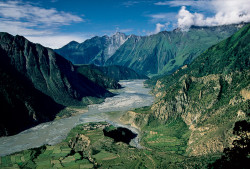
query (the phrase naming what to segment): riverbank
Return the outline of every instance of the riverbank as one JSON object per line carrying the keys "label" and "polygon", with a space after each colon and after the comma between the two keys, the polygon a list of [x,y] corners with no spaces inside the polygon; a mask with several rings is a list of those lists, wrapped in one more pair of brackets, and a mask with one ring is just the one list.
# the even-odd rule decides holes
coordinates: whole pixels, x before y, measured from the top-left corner
{"label": "riverbank", "polygon": [[106,122],[93,122],[95,123],[81,124],[72,129],[68,135],[66,139],[59,143],[54,145],[45,145],[38,148],[26,150],[14,154],[9,156],[0,157],[0,168],[46,168],[92,168],[97,167],[109,168],[112,166],[122,166],[126,168],[136,168],[142,161],[146,161],[146,166],[150,168],[154,168],[155,164],[150,161],[150,158],[147,154],[145,157],[146,150],[140,149],[135,148],[125,143],[121,142],[116,142],[113,138],[104,135],[104,131],[114,131],[118,129]]}
{"label": "riverbank", "polygon": [[[67,118],[63,118],[50,122],[44,123],[27,130],[16,135],[2,138],[0,138],[0,156],[4,156],[16,152],[32,148],[39,147],[46,144],[50,145],[54,145],[61,142],[67,136],[71,129],[78,125],[90,122],[94,122],[107,121],[111,123],[113,122],[112,116],[107,112],[123,112],[135,108],[151,105],[153,101],[153,97],[149,93],[149,89],[144,88],[143,80],[134,80],[130,81],[120,81],[121,85],[125,88],[120,89],[117,95],[113,97],[105,99],[103,103],[88,106],[88,111],[81,114],[77,114],[73,116]],[[133,130],[132,126],[129,128]]]}
{"label": "riverbank", "polygon": [[67,118],[78,115],[83,114],[88,112],[88,107],[84,106],[86,107],[67,107],[58,114],[57,115],[55,119],[55,120],[64,119],[62,118]]}

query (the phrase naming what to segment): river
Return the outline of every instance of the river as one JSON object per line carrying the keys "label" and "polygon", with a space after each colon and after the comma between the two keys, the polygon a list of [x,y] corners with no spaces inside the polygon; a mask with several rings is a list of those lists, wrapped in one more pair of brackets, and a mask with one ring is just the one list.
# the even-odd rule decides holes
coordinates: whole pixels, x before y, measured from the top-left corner
{"label": "river", "polygon": [[[106,121],[116,126],[120,126],[128,128],[134,132],[138,134],[138,130],[130,126],[124,125],[119,123],[118,117],[122,115],[123,112],[129,110],[133,108],[137,108],[151,105],[153,101],[153,97],[149,93],[149,89],[145,88],[143,84],[144,80],[133,80],[129,81],[120,81],[120,83],[124,88],[117,90],[116,89],[117,95],[110,98],[106,98],[104,102],[100,104],[96,104],[88,106],[88,112],[78,115],[67,118],[62,119],[40,124],[34,127],[24,131],[18,134],[13,136],[3,137],[0,138],[0,156],[7,155],[16,152],[27,149],[42,146],[40,145],[48,144],[52,145],[58,143],[64,139],[72,128],[79,124],[90,122],[95,122]],[[131,144],[139,148],[140,148],[139,137],[134,138],[131,143]],[[117,112],[117,117],[114,119],[114,113],[108,113],[110,112]]]}

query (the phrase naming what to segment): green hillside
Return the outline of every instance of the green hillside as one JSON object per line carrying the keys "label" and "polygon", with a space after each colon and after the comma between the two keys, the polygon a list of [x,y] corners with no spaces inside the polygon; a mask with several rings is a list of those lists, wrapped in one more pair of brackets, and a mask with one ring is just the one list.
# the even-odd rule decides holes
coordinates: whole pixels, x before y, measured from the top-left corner
{"label": "green hillside", "polygon": [[117,49],[127,40],[128,36],[122,33],[118,32],[113,35],[109,37],[110,36],[101,36],[103,37],[96,36],[81,43],[80,43],[73,41],[71,42],[59,49],[55,49],[55,51],[74,64],[93,64],[101,66],[105,65],[104,64]]}
{"label": "green hillside", "polygon": [[[0,167],[5,168],[9,167],[36,168],[114,168],[168,168],[172,169],[181,168],[247,168],[249,160],[250,134],[249,135],[250,115],[249,107],[250,103],[250,73],[249,69],[250,65],[249,43],[250,35],[250,23],[230,37],[211,47],[199,56],[189,65],[182,67],[170,75],[159,78],[152,91],[155,96],[155,103],[151,106],[134,109],[126,112],[119,120],[124,124],[130,125],[136,128],[140,131],[140,144],[143,148],[139,149],[122,142],[115,142],[115,137],[105,136],[105,132],[115,130],[115,127],[105,122],[84,124],[76,126],[61,143],[51,146],[46,145],[38,148],[19,152],[11,155],[0,158]],[[120,133],[124,136],[127,133]]]}
{"label": "green hillside", "polygon": [[236,122],[244,120],[250,122],[250,113],[249,109],[250,101],[250,74],[249,70],[250,64],[250,52],[249,54],[250,45],[249,41],[250,37],[250,23],[229,38],[212,47],[207,50],[189,65],[183,67],[172,74],[158,79],[153,91],[157,99],[151,108],[152,112],[149,119],[148,127],[152,130],[158,127],[154,127],[155,122],[163,124],[167,124],[172,121],[178,119],[185,122],[189,131],[186,153],[189,156],[209,156],[222,152],[225,148],[233,146],[233,140],[238,140],[233,134],[233,128]]}
{"label": "green hillside", "polygon": [[211,46],[230,36],[238,30],[238,25],[225,25],[227,26],[207,27],[191,27],[189,31],[185,32],[178,29],[170,32],[165,31],[154,35],[141,37],[135,36],[131,36],[114,54],[106,63],[106,65],[122,65],[131,68],[140,73],[143,73],[147,75],[164,74],[168,74],[173,72],[179,68],[183,65],[190,63],[205,50]]}

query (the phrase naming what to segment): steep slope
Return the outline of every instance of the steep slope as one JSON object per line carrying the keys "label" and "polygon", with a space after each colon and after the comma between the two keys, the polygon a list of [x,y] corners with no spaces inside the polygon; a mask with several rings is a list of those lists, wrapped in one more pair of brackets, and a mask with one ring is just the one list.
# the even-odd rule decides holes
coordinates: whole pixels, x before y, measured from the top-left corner
{"label": "steep slope", "polygon": [[106,36],[99,37],[97,36],[87,40],[86,41],[82,43],[78,43],[74,41],[73,41],[61,48],[54,50],[58,53],[63,56],[68,60],[69,60],[74,64],[89,64],[104,65],[104,64],[108,58],[109,59],[112,54],[127,40],[128,36],[122,33],[117,32],[117,33],[110,37]]}
{"label": "steep slope", "polygon": [[49,96],[55,100],[58,103],[65,105],[82,105],[82,99],[87,96],[96,97],[101,97],[110,96],[111,94],[103,88],[95,84],[84,76],[78,74],[72,64],[49,48],[45,48],[38,44],[34,44],[30,42],[23,37],[19,36],[13,36],[6,33],[0,33],[0,48],[2,48],[6,55],[1,55],[1,60],[9,60],[9,63],[20,73],[31,81],[36,89]]}
{"label": "steep slope", "polygon": [[97,66],[91,65],[77,65],[76,68],[77,72],[83,75],[89,79],[96,84],[103,87],[107,89],[117,89],[121,88],[121,86],[118,82],[118,81],[110,77],[109,77],[103,73],[103,72],[98,69],[97,70]]}
{"label": "steep slope", "polygon": [[147,75],[139,74],[132,69],[122,66],[115,65],[107,66],[96,66],[92,65],[94,68],[99,70],[105,74],[107,76],[113,78],[117,80],[121,80],[138,79],[148,79]]}
{"label": "steep slope", "polygon": [[53,99],[34,88],[33,84],[31,83],[29,79],[17,71],[15,69],[10,63],[9,60],[6,60],[7,57],[2,57],[7,53],[0,48],[1,57],[0,68],[0,101],[1,105],[0,110],[0,136],[9,135],[15,134],[23,130],[42,122],[53,120],[56,114],[64,107],[56,103]]}
{"label": "steep slope", "polygon": [[147,75],[162,74],[168,74],[173,72],[179,68],[183,65],[188,64],[205,50],[209,47],[215,44],[228,37],[234,33],[238,30],[239,25],[225,25],[227,26],[207,27],[191,27],[189,31],[185,32],[178,29],[170,32],[161,32],[155,35],[140,37],[136,36],[132,36],[118,49],[106,63],[106,65],[120,65],[125,66],[131,68],[140,73],[143,73]]}
{"label": "steep slope", "polygon": [[[250,38],[250,26],[249,24],[231,37],[224,41],[210,48],[200,56],[189,66],[184,66],[173,74],[159,79],[154,90],[156,97],[156,101],[152,108],[148,107],[140,108],[129,111],[119,119],[128,124],[134,127],[141,129],[141,138],[140,143],[144,148],[139,149],[120,142],[116,143],[110,138],[105,136],[105,131],[114,129],[115,127],[105,122],[95,123],[91,123],[79,125],[72,129],[67,138],[60,143],[52,146],[47,145],[34,149],[22,151],[9,156],[2,157],[0,167],[42,168],[61,167],[76,168],[83,167],[90,168],[97,167],[109,168],[113,166],[124,168],[209,168],[209,166],[213,168],[247,168],[249,160],[249,127],[250,123],[249,114],[250,91],[249,79],[250,74],[249,70],[250,62],[249,58]],[[223,150],[223,148],[228,146],[233,148],[225,150],[224,156],[212,165],[207,165],[215,161]]]}
{"label": "steep slope", "polygon": [[86,65],[75,65],[76,68],[78,72],[86,77],[95,83],[105,88],[113,89],[117,89],[122,87],[121,86],[118,82],[120,80],[139,79],[148,79],[148,77],[137,73],[133,70],[132,69],[121,66],[104,66]]}
{"label": "steep slope", "polygon": [[166,123],[172,119],[177,119],[181,118],[189,128],[191,133],[188,142],[186,151],[188,155],[195,156],[211,154],[222,152],[224,148],[232,146],[232,141],[236,138],[233,135],[233,127],[236,122],[242,120],[250,120],[250,114],[249,110],[250,100],[250,86],[249,81],[250,77],[250,73],[249,69],[250,65],[250,23],[239,31],[229,38],[208,49],[188,66],[184,66],[173,74],[159,79],[153,91],[156,97],[156,101],[152,107],[153,112],[148,124],[155,120]]}

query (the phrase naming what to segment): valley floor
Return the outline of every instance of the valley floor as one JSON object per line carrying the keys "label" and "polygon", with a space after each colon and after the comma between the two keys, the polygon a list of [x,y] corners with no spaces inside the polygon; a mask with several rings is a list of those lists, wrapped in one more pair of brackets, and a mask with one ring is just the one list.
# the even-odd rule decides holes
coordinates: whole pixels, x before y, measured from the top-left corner
{"label": "valley floor", "polygon": [[164,126],[161,128],[167,130],[157,130],[158,128],[143,131],[142,143],[145,148],[138,149],[122,142],[115,142],[112,138],[104,136],[103,131],[104,127],[111,127],[113,126],[105,122],[101,122],[97,123],[91,123],[78,125],[78,126],[71,130],[66,139],[62,141],[62,142],[52,146],[46,145],[36,148],[23,151],[6,156],[0,158],[0,168],[91,168],[95,167],[100,168],[174,168],[186,168],[192,166],[196,166],[200,169],[210,162],[212,162],[219,156],[207,157],[189,157],[185,156],[185,139],[173,136],[169,136],[173,134],[170,130],[178,126],[171,124],[173,126]]}

